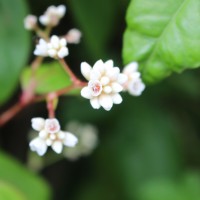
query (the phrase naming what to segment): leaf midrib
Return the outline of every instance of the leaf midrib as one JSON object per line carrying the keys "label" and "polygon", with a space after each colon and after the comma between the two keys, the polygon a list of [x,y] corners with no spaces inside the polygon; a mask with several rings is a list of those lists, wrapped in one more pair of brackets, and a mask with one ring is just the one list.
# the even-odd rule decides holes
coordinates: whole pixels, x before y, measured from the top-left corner
{"label": "leaf midrib", "polygon": [[143,69],[142,70],[143,72],[144,68],[145,70],[149,62],[156,52],[156,51],[158,47],[158,45],[163,36],[170,25],[174,20],[182,8],[185,6],[186,2],[188,2],[191,0],[183,0],[183,1],[179,7],[172,16],[170,20],[168,22],[165,27],[162,31],[160,35],[156,40],[154,46],[156,47],[152,48],[152,49],[151,53],[150,53],[148,58]]}

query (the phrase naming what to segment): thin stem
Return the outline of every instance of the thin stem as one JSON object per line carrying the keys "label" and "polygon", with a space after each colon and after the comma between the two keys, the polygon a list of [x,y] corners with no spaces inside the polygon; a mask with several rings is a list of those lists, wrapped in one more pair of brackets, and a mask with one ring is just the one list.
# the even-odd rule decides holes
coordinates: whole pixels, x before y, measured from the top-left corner
{"label": "thin stem", "polygon": [[46,32],[42,30],[37,26],[36,25],[35,30],[36,34],[41,38],[42,38],[47,41],[49,40],[49,36]]}
{"label": "thin stem", "polygon": [[54,104],[52,100],[50,101],[48,101],[47,104],[48,114],[49,118],[55,118],[55,115]]}
{"label": "thin stem", "polygon": [[[34,79],[35,73],[36,70],[41,63],[43,59],[42,57],[37,57],[32,63],[31,65],[32,69],[32,77],[28,87],[27,88],[22,94],[20,99],[16,104],[0,115],[0,127],[4,125],[6,123],[25,107],[35,102],[43,101],[47,99],[49,94],[42,95],[38,96],[35,96],[34,92],[36,84]],[[64,69],[70,76],[72,80],[72,84],[69,86],[65,88],[55,91],[54,94],[58,97],[71,91],[72,89],[81,88],[87,85],[87,83],[80,80],[79,80],[71,70],[67,64],[64,60],[65,59],[60,59],[59,61]],[[47,106],[49,113],[49,117],[51,118],[55,117],[54,101],[48,101]]]}
{"label": "thin stem", "polygon": [[76,76],[72,71],[68,65],[65,61],[64,59],[59,59],[59,61],[63,68],[67,73],[67,75],[68,73],[70,77],[72,81],[72,82],[76,82],[80,80],[76,77]]}

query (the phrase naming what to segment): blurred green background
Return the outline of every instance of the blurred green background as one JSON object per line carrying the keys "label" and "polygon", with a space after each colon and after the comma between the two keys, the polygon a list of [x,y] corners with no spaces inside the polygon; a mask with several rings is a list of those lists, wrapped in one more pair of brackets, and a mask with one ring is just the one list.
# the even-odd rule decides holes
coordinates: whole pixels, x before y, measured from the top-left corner
{"label": "blurred green background", "polygon": [[[83,123],[91,123],[99,129],[99,145],[91,155],[72,162],[65,159],[53,162],[55,158],[45,155],[43,159],[44,167],[37,173],[31,172],[26,163],[29,159],[28,134],[31,128],[30,123],[31,117],[42,116],[46,118],[47,112],[44,103],[29,106],[6,125],[0,129],[0,145],[2,153],[0,155],[0,200],[24,199],[87,200],[200,200],[200,176],[199,172],[200,164],[200,92],[199,88],[200,82],[200,70],[197,69],[180,74],[176,74],[155,85],[148,86],[141,97],[133,97],[123,93],[123,104],[114,106],[110,112],[102,110],[93,110],[88,101],[80,97],[62,97],[59,103],[57,114],[63,127],[71,120],[77,120]],[[92,64],[99,59],[113,59],[118,66],[123,66],[121,57],[123,32],[125,28],[125,15],[129,0],[103,0],[99,1],[89,0],[36,0],[32,1],[12,0],[0,0],[0,16],[12,16],[11,21],[15,20],[8,27],[16,26],[21,34],[2,30],[9,25],[2,22],[6,18],[1,18],[2,27],[0,31],[0,75],[5,78],[0,80],[1,85],[10,79],[10,72],[14,64],[19,62],[14,58],[20,59],[19,64],[27,65],[33,58],[32,52],[35,44],[36,36],[32,34],[28,35],[23,29],[23,17],[29,13],[40,16],[49,5],[65,4],[67,8],[67,14],[53,33],[62,35],[70,29],[75,27],[81,30],[83,35],[80,45],[69,47],[70,54],[67,58],[68,63],[72,66],[77,75],[81,77],[80,72],[80,62],[85,61]],[[5,110],[16,101],[20,93],[18,75],[11,79],[15,82],[10,86],[9,93],[5,95],[4,100],[11,96],[7,103],[2,104],[1,111]],[[17,43],[18,46],[10,44],[15,36],[21,44]],[[13,14],[12,9],[23,13],[18,18]],[[5,56],[5,52],[13,52]],[[22,34],[24,38],[18,39]],[[6,63],[8,59],[10,63]]]}

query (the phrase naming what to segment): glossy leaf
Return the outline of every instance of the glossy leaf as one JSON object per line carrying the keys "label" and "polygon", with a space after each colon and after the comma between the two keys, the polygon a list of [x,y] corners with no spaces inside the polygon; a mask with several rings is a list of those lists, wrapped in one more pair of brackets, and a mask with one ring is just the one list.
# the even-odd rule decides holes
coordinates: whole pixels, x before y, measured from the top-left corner
{"label": "glossy leaf", "polygon": [[[37,70],[35,75],[36,87],[35,92],[38,94],[42,94],[52,92],[66,87],[70,85],[71,83],[69,76],[66,73],[62,68],[58,62],[54,62],[49,64],[44,64],[40,66]],[[31,70],[30,68],[26,68],[23,72],[21,78],[22,89],[23,87],[24,89],[28,87],[31,77]]]}
{"label": "glossy leaf", "polygon": [[200,0],[168,0],[164,1],[156,0],[132,0],[128,9],[127,16],[127,28],[124,35],[123,53],[124,63],[126,64],[132,61],[139,61],[140,63],[142,74],[145,81],[151,83],[163,79],[172,73],[170,72],[180,72],[186,69],[192,68],[196,68],[200,66]]}
{"label": "glossy leaf", "polygon": [[23,20],[27,12],[26,6],[24,0],[18,0],[14,1],[10,0],[0,0],[0,26],[1,24],[0,33],[0,88],[0,104],[2,104],[12,93],[17,83],[21,69],[24,67],[28,57],[29,41],[28,32],[24,29],[23,24]]}
{"label": "glossy leaf", "polygon": [[[21,194],[22,196],[26,197],[25,199],[33,200],[37,199],[38,200],[49,200],[50,198],[50,192],[48,187],[46,183],[43,179],[40,178],[28,171],[28,170],[15,160],[7,155],[1,152],[0,153],[0,164],[1,162],[0,171],[0,192],[7,190],[7,191],[13,189],[17,191],[18,191],[19,195]],[[5,182],[11,186],[6,186],[4,184],[3,190],[2,187],[1,182]],[[20,200],[25,198],[17,198],[20,199]],[[12,186],[15,188],[10,187]]]}

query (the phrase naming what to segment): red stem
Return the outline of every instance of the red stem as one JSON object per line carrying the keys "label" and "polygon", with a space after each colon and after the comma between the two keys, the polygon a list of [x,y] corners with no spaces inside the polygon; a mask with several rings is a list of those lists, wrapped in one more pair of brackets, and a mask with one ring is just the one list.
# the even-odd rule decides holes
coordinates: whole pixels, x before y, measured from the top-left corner
{"label": "red stem", "polygon": [[[4,125],[6,123],[11,119],[26,106],[31,104],[32,103],[42,101],[47,99],[49,94],[37,96],[34,95],[35,83],[34,79],[35,73],[35,71],[44,58],[40,57],[37,57],[32,63],[31,65],[32,69],[32,75],[33,75],[28,88],[23,92],[19,102],[18,102],[6,111],[0,115],[0,127]],[[60,59],[59,61],[64,69],[70,76],[73,83],[69,86],[67,87],[54,92],[57,96],[58,97],[64,94],[65,94],[73,89],[77,88],[81,88],[87,85],[87,83],[85,82],[80,81],[71,70],[67,64],[64,59]],[[55,113],[54,108],[53,101],[48,101],[47,106],[49,113],[49,117],[51,118],[55,117]]]}
{"label": "red stem", "polygon": [[79,82],[79,80],[72,71],[69,67],[67,63],[66,63],[64,59],[59,59],[59,61],[63,68],[67,73],[70,77],[72,81],[72,82],[76,83],[78,80]]}

